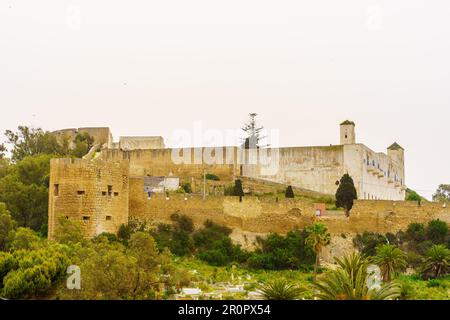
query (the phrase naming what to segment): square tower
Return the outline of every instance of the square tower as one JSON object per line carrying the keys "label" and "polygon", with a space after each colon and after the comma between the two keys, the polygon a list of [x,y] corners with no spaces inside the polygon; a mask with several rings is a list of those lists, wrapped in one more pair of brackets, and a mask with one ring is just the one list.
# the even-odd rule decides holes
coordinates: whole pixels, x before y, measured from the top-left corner
{"label": "square tower", "polygon": [[354,122],[347,120],[340,124],[340,144],[343,145],[354,144],[356,143],[355,124]]}

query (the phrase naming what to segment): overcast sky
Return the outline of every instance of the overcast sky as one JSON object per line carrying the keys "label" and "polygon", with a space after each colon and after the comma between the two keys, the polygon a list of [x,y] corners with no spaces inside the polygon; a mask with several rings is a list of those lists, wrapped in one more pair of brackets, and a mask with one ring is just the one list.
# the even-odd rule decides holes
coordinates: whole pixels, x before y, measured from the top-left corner
{"label": "overcast sky", "polygon": [[116,138],[122,135],[163,135],[169,146],[175,129],[193,130],[195,121],[200,120],[204,129],[239,129],[250,111],[260,113],[259,120],[268,130],[279,130],[281,146],[326,145],[339,143],[339,123],[347,118],[357,123],[357,140],[376,151],[384,151],[395,140],[406,149],[406,183],[429,197],[440,183],[450,183],[450,154],[448,125],[450,118],[450,2],[446,0],[421,1],[417,0],[376,1],[358,0],[312,0],[308,1],[264,0],[94,0],[1,0],[0,8],[0,133],[22,124],[38,126],[48,130],[71,127],[94,126],[110,126]]}

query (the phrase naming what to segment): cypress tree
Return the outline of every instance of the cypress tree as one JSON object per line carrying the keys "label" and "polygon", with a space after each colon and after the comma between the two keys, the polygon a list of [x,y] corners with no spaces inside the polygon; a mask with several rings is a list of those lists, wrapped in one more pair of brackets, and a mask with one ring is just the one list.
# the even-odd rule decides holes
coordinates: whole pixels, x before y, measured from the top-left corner
{"label": "cypress tree", "polygon": [[239,196],[240,203],[241,201],[242,203],[242,198],[244,195],[244,193],[242,185],[242,181],[240,179],[236,179],[235,182],[233,193],[234,196]]}
{"label": "cypress tree", "polygon": [[336,206],[344,209],[347,217],[348,217],[353,206],[354,202],[357,198],[357,192],[352,178],[346,173],[341,179],[338,188],[336,192]]}
{"label": "cypress tree", "polygon": [[294,192],[292,187],[293,186],[289,185],[286,190],[285,195],[286,198],[295,198]]}

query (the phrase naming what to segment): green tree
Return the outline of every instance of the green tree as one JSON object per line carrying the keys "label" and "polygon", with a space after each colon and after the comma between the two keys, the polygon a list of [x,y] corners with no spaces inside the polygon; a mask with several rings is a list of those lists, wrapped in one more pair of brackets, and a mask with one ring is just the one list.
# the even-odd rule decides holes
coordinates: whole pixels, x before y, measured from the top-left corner
{"label": "green tree", "polygon": [[318,281],[313,284],[318,292],[318,298],[322,300],[390,300],[398,298],[401,293],[401,289],[400,285],[393,281],[385,285],[379,290],[370,289],[367,285],[369,275],[367,271],[368,263],[367,259],[358,254],[353,254],[340,258],[335,258],[338,265],[338,269],[330,271],[321,277]]}
{"label": "green tree", "polygon": [[294,192],[292,186],[289,185],[286,190],[285,193],[285,197],[288,198],[295,198]]}
{"label": "green tree", "polygon": [[0,179],[4,177],[10,173],[11,165],[10,161],[8,159],[2,158],[0,156]]}
{"label": "green tree", "polygon": [[159,253],[151,236],[145,232],[137,231],[131,235],[128,248],[119,242],[109,242],[105,236],[96,242],[89,242],[78,250],[74,259],[74,264],[80,266],[82,277],[82,289],[71,291],[61,287],[59,298],[64,299],[91,300],[154,299],[161,296],[160,286],[164,287],[172,281],[172,276],[175,270],[171,263],[170,255],[166,252]]}
{"label": "green tree", "polygon": [[6,151],[7,153],[7,149],[4,144],[0,144],[0,159],[3,159],[5,156]]}
{"label": "green tree", "polygon": [[4,203],[0,203],[0,251],[5,249],[6,244],[10,234],[15,228],[15,222],[12,218]]}
{"label": "green tree", "polygon": [[374,263],[380,267],[382,273],[383,281],[386,282],[390,282],[399,271],[406,268],[407,264],[406,260],[406,256],[404,252],[398,248],[392,245],[388,244],[377,246],[376,250],[376,254],[373,258]]}
{"label": "green tree", "polygon": [[5,203],[12,216],[19,226],[30,227],[35,230],[39,230],[47,221],[48,199],[48,192],[50,160],[53,156],[52,155],[40,154],[41,155],[28,156],[10,167],[7,171],[7,174],[0,178],[0,201]]}
{"label": "green tree", "polygon": [[42,154],[35,156],[30,156],[26,157],[22,160],[16,164],[16,171],[18,178],[23,184],[28,185],[32,185],[43,186],[47,188],[49,184],[50,164],[50,160],[55,157],[54,155]]}
{"label": "green tree", "polygon": [[73,244],[82,243],[84,239],[81,229],[80,225],[62,216],[58,218],[58,223],[55,229],[55,234],[54,236],[56,241],[63,244],[68,244],[72,243]]}
{"label": "green tree", "polygon": [[0,252],[0,283],[4,284],[0,291],[0,296],[12,299],[21,299],[45,297],[53,286],[63,277],[70,262],[69,251],[67,247],[57,244],[48,244],[47,246],[36,248],[33,250],[20,250],[5,254]]}
{"label": "green tree", "polygon": [[338,188],[336,192],[336,206],[344,209],[347,217],[349,216],[350,212],[353,207],[354,202],[357,198],[357,192],[352,178],[346,173],[341,179]]}
{"label": "green tree", "polygon": [[450,201],[450,184],[440,184],[436,192],[433,196],[433,201],[444,202],[446,203]]}
{"label": "green tree", "polygon": [[26,250],[30,250],[35,249],[40,246],[40,239],[36,233],[32,229],[26,228],[21,227],[16,230],[10,233],[7,245],[7,249],[11,251]]}
{"label": "green tree", "polygon": [[24,184],[19,178],[17,174],[10,174],[0,180],[0,202],[5,203],[13,218],[17,222],[19,226],[28,227],[38,231],[42,224],[47,223],[48,197],[48,188],[42,185],[30,184]]}
{"label": "green tree", "polygon": [[71,155],[78,158],[81,158],[87,154],[94,145],[94,138],[87,133],[88,132],[84,132],[82,133],[78,133],[75,137],[73,143],[74,144],[73,148],[70,152]]}
{"label": "green tree", "polygon": [[24,126],[19,126],[18,131],[14,132],[10,130],[6,130],[5,134],[8,143],[12,145],[11,157],[14,162],[18,162],[28,156],[43,154],[51,154],[60,155],[64,153],[62,146],[58,142],[54,135],[39,128],[31,128]]}
{"label": "green tree", "polygon": [[279,278],[268,283],[261,289],[261,291],[266,301],[267,300],[281,300],[285,301],[294,300],[298,300],[304,290],[298,286],[294,284],[283,278]]}
{"label": "green tree", "polygon": [[242,181],[240,179],[236,179],[235,182],[233,193],[234,196],[239,196],[239,201],[242,202],[242,198],[244,195],[244,193],[242,185]]}
{"label": "green tree", "polygon": [[435,244],[442,244],[446,243],[447,237],[449,233],[448,226],[446,222],[438,220],[434,220],[429,222],[426,228],[426,233],[427,239],[431,241]]}
{"label": "green tree", "polygon": [[411,190],[410,191],[407,195],[406,197],[406,201],[415,201],[420,202],[422,201],[422,197],[415,191]]}
{"label": "green tree", "polygon": [[426,278],[438,278],[442,276],[449,272],[450,262],[450,250],[443,245],[434,245],[427,253],[426,258],[422,267],[422,275]]}
{"label": "green tree", "polygon": [[353,240],[354,245],[363,256],[368,257],[376,255],[376,248],[380,245],[389,243],[386,236],[377,233],[369,232],[365,232],[362,234],[358,234]]}
{"label": "green tree", "polygon": [[254,269],[277,270],[285,270],[308,269],[315,264],[316,255],[312,248],[306,244],[306,239],[309,235],[306,230],[291,230],[287,235],[271,234],[264,239],[259,237],[257,240],[258,248],[251,255],[248,260],[248,266]]}
{"label": "green tree", "polygon": [[306,230],[309,234],[306,240],[306,244],[311,247],[314,251],[316,255],[316,261],[314,267],[314,275],[317,276],[317,268],[320,267],[320,255],[324,247],[330,244],[331,240],[331,236],[326,226],[320,223],[316,223],[311,226],[307,227]]}
{"label": "green tree", "polygon": [[424,225],[419,223],[413,223],[408,226],[406,233],[408,240],[419,242],[426,240],[426,234]]}

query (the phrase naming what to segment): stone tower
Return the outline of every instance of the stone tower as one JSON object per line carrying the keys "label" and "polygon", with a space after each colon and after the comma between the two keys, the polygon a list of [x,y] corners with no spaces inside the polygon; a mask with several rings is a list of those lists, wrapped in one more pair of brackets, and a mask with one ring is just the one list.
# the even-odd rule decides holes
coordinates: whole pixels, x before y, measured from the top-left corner
{"label": "stone tower", "polygon": [[406,184],[405,183],[405,175],[404,160],[405,162],[404,154],[404,150],[399,144],[395,142],[390,146],[388,147],[387,152],[388,156],[398,164],[401,166],[400,177],[397,178],[399,178],[402,185]]}
{"label": "stone tower", "polygon": [[340,144],[343,145],[354,144],[356,143],[355,124],[354,122],[347,120],[340,124]]}
{"label": "stone tower", "polygon": [[104,232],[116,233],[121,225],[128,222],[129,182],[128,183],[129,167],[128,160],[113,162],[108,162],[96,160],[91,161],[80,159],[52,159],[50,167],[49,210],[48,233],[49,239],[53,239],[60,218],[68,219],[80,225],[85,238],[91,238]]}

